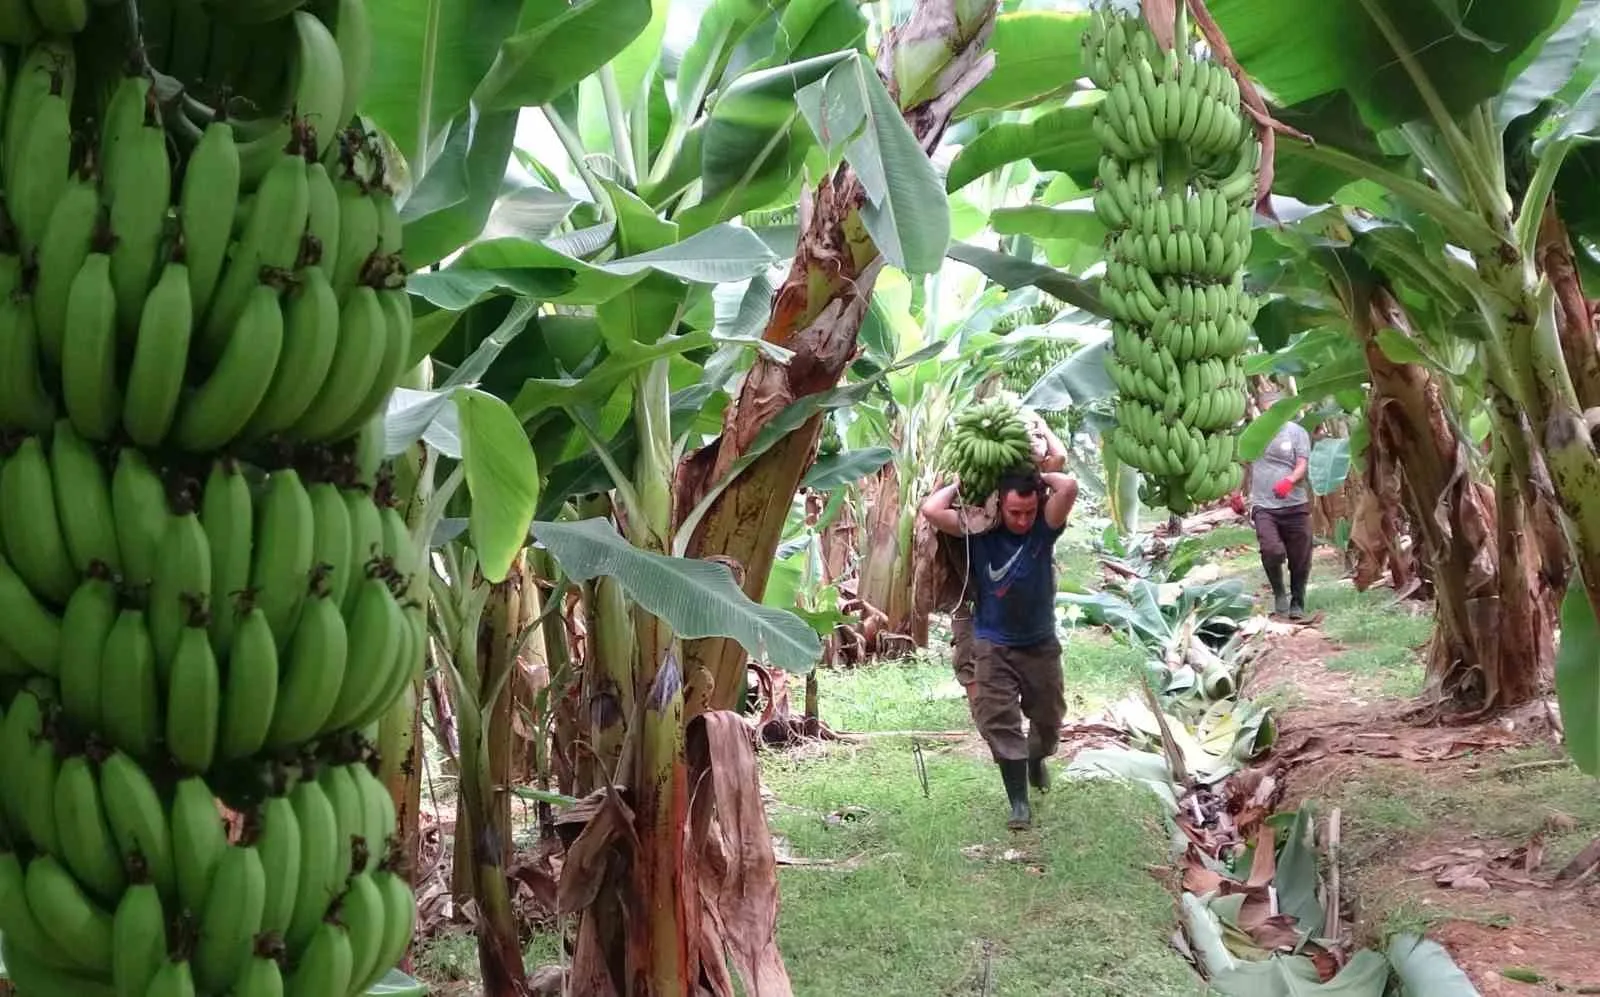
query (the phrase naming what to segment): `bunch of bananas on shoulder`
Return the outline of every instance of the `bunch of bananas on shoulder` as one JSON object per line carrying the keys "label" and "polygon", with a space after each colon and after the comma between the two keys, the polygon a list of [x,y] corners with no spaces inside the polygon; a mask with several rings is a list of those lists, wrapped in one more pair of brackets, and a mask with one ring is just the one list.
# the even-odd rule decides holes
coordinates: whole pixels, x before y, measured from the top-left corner
{"label": "bunch of bananas on shoulder", "polygon": [[392,801],[371,746],[377,723],[421,672],[427,634],[420,552],[397,505],[382,418],[390,392],[416,362],[387,139],[355,115],[371,60],[366,0],[0,0],[0,620],[0,953],[20,997],[296,997],[360,995],[394,966],[410,941],[415,911]]}
{"label": "bunch of bananas on shoulder", "polygon": [[1023,416],[1023,410],[1013,394],[1002,392],[956,413],[939,449],[938,462],[941,470],[959,477],[959,497],[967,504],[981,504],[995,491],[1001,478],[1008,473],[1033,469],[1033,440]]}
{"label": "bunch of bananas on shoulder", "polygon": [[1241,362],[1258,305],[1244,287],[1242,268],[1251,246],[1251,221],[1257,190],[1260,143],[1241,110],[1239,86],[1226,69],[1188,51],[1188,38],[1163,53],[1142,18],[1097,7],[1082,41],[1091,78],[1105,93],[1092,123],[1102,149],[1093,201],[1096,214],[1111,232],[1101,295],[1113,319],[1108,368],[1119,395],[1111,444],[1119,458],[1143,472],[1142,500],[1180,514],[1239,488],[1243,472],[1235,453],[1235,431],[1246,410],[1246,381]]}

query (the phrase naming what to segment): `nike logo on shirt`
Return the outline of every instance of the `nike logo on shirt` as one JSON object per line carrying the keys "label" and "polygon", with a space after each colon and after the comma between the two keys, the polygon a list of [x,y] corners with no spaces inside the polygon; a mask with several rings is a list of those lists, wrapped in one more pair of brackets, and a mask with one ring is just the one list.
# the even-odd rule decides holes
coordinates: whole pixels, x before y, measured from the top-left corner
{"label": "nike logo on shirt", "polygon": [[997,583],[1011,573],[1020,556],[1027,550],[1026,545],[1022,545],[1015,551],[1007,562],[997,571],[992,564],[988,566],[989,581]]}

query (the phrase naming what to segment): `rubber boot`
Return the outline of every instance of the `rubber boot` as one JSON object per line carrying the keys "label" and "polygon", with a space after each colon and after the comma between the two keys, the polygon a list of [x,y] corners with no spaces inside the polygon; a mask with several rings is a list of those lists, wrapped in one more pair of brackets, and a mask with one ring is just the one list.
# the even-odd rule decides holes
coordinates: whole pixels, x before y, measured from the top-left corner
{"label": "rubber boot", "polygon": [[1290,607],[1290,597],[1285,588],[1283,576],[1283,562],[1279,559],[1275,559],[1270,562],[1263,556],[1263,567],[1274,597],[1274,611],[1277,615],[1281,616],[1287,613]]}
{"label": "rubber boot", "polygon": [[1027,770],[1028,762],[1024,759],[1004,759],[997,762],[1007,794],[1011,810],[1007,825],[1010,830],[1024,830],[1031,826],[1031,811],[1028,800]]}
{"label": "rubber boot", "polygon": [[1045,756],[1031,757],[1028,762],[1028,773],[1029,783],[1042,794],[1049,792],[1050,778]]}

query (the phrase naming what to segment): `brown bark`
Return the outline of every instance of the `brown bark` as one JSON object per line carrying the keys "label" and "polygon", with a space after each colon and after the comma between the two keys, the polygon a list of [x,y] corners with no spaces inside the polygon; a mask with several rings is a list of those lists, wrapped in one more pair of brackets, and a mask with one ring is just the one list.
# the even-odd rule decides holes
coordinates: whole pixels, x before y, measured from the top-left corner
{"label": "brown bark", "polygon": [[1578,276],[1568,233],[1557,212],[1553,195],[1542,216],[1536,254],[1539,268],[1550,280],[1555,292],[1556,317],[1563,353],[1581,407],[1586,410],[1600,405],[1600,351],[1590,307]]}
{"label": "brown bark", "polygon": [[[788,277],[776,296],[764,338],[794,352],[786,364],[758,356],[734,404],[727,408],[722,437],[680,466],[674,505],[677,516],[684,516],[742,454],[768,422],[796,399],[834,388],[857,349],[857,336],[884,259],[866,232],[861,213],[866,193],[855,171],[845,163],[816,189]],[[762,456],[719,497],[691,539],[689,556],[729,556],[744,566],[743,590],[753,599],[761,599],[789,505],[813,454],[820,431],[820,419],[814,417]],[[957,105],[992,69],[994,56],[987,48],[997,6],[970,12],[952,0],[923,0],[908,20],[895,28],[880,49],[877,68],[894,95],[896,54],[902,38],[926,46],[937,38],[952,51],[931,100],[907,108],[902,114],[924,151],[931,155],[940,143]],[[736,707],[746,655],[732,639],[692,641],[687,650],[691,703],[707,702],[716,710]],[[709,681],[711,689],[694,689]]]}
{"label": "brown bark", "polygon": [[[1366,454],[1364,475],[1350,479],[1355,497],[1352,510],[1351,544],[1355,552],[1354,583],[1357,589],[1365,591],[1387,572],[1395,592],[1426,596],[1430,591],[1419,571],[1414,547],[1406,545],[1410,532],[1403,510],[1403,479],[1387,434],[1375,434],[1370,439]],[[1376,411],[1381,401],[1374,394],[1371,407]]]}
{"label": "brown bark", "polygon": [[[1545,597],[1530,565],[1537,565],[1538,555],[1523,527],[1524,511],[1520,489],[1510,488],[1502,515],[1497,515],[1495,489],[1474,480],[1467,445],[1449,419],[1438,384],[1426,367],[1391,362],[1376,343],[1376,331],[1387,326],[1409,334],[1410,322],[1400,303],[1381,287],[1357,303],[1357,327],[1362,335],[1374,389],[1368,424],[1375,443],[1393,451],[1401,468],[1406,505],[1423,555],[1432,563],[1437,630],[1428,650],[1428,690],[1466,711],[1484,711],[1523,702],[1535,694],[1553,659],[1549,640],[1537,637],[1553,630],[1553,604]],[[1509,466],[1499,479],[1508,480]]]}

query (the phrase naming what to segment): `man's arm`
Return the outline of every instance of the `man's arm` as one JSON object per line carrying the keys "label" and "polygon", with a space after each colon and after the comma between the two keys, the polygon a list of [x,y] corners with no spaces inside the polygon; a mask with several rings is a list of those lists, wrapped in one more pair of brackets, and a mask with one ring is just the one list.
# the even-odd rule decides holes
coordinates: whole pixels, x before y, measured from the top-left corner
{"label": "man's arm", "polygon": [[1053,529],[1061,529],[1066,523],[1078,493],[1078,485],[1074,479],[1061,472],[1046,472],[1041,475],[1048,492],[1043,511],[1046,523]]}
{"label": "man's arm", "polygon": [[948,483],[940,486],[926,498],[919,508],[920,513],[929,523],[942,532],[957,537],[983,532],[991,524],[985,511],[968,509],[958,511],[952,506],[959,487],[959,479],[953,479]]}
{"label": "man's arm", "polygon": [[1041,437],[1045,445],[1045,454],[1037,459],[1038,468],[1043,472],[1058,472],[1064,469],[1066,462],[1066,452],[1064,446],[1041,416],[1029,408],[1028,415],[1029,428]]}

